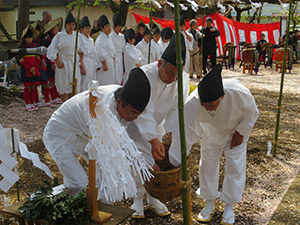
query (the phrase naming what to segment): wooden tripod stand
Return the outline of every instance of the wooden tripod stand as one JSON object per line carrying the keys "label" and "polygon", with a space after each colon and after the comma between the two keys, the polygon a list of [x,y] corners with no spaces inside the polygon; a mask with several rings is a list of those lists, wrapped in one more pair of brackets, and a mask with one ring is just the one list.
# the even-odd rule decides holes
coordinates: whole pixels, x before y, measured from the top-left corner
{"label": "wooden tripod stand", "polygon": [[[86,190],[87,196],[87,204],[90,208],[89,213],[91,217],[92,221],[92,222],[102,224],[106,222],[112,218],[112,214],[104,212],[98,211],[98,203],[97,199],[98,195],[98,189],[97,189],[95,180],[96,176],[95,177],[96,171],[96,160],[94,159],[90,159],[89,162],[89,185]],[[97,97],[93,96],[91,92],[90,94],[89,99],[89,107],[90,113],[93,118],[97,117],[95,110],[96,103],[97,101]]]}

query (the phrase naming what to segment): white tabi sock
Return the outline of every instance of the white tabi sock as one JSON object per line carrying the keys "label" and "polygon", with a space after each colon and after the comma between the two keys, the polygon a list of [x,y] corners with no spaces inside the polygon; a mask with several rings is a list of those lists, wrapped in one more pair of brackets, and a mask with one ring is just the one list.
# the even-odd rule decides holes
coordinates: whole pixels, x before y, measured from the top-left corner
{"label": "white tabi sock", "polygon": [[228,221],[223,221],[229,223],[234,223],[235,221],[233,210],[233,205],[230,205],[226,204],[225,207],[223,215],[223,219],[224,218]]}

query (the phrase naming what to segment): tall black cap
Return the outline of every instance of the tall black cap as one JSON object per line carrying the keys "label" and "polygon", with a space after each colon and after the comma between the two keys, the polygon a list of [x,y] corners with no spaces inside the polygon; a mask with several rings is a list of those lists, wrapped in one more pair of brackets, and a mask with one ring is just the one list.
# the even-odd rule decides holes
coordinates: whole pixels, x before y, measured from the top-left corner
{"label": "tall black cap", "polygon": [[145,26],[143,34],[144,35],[150,34],[150,31],[148,27],[146,26]]}
{"label": "tall black cap", "polygon": [[[177,66],[176,59],[177,54],[176,53],[176,45],[175,36],[174,34],[169,43],[169,44],[163,53],[161,57],[161,58],[165,60],[173,65]],[[186,51],[185,40],[182,34],[180,32],[181,42],[181,51],[183,63],[183,65],[185,65]]]}
{"label": "tall black cap", "polygon": [[171,27],[166,27],[168,28],[164,28],[161,33],[161,36],[165,38],[166,39],[171,39],[171,38],[173,35],[173,29],[172,31]]}
{"label": "tall black cap", "polygon": [[80,24],[80,28],[89,27],[91,27],[91,25],[87,16],[85,16],[81,19]]}
{"label": "tall black cap", "polygon": [[136,35],[133,29],[131,28],[129,29],[127,29],[124,34],[125,38],[125,40],[136,38]]}
{"label": "tall black cap", "polygon": [[122,90],[121,96],[123,100],[124,100],[130,105],[136,109],[141,112],[143,112],[149,101],[151,90],[149,81],[146,75],[143,70],[137,67],[133,69],[129,72],[129,77]]}
{"label": "tall black cap", "polygon": [[157,25],[154,31],[153,30],[153,35],[157,34],[161,34],[161,32],[158,26]]}
{"label": "tall black cap", "polygon": [[222,97],[224,95],[224,91],[221,74],[222,69],[222,65],[221,64],[217,64],[217,65],[213,67],[211,71],[199,82],[198,87],[198,93],[200,98],[203,103],[207,103],[215,101]]}
{"label": "tall black cap", "polygon": [[180,17],[180,26],[183,25],[185,25],[185,18],[182,14]]}
{"label": "tall black cap", "polygon": [[123,26],[122,18],[121,17],[120,13],[115,13],[113,16],[113,22],[114,26]]}
{"label": "tall black cap", "polygon": [[100,16],[98,20],[98,24],[99,28],[103,28],[105,25],[110,24],[106,16],[105,15],[101,15],[103,16]]}
{"label": "tall black cap", "polygon": [[75,22],[73,23],[76,23],[76,21],[71,11],[69,11],[65,20],[65,24],[71,23]]}

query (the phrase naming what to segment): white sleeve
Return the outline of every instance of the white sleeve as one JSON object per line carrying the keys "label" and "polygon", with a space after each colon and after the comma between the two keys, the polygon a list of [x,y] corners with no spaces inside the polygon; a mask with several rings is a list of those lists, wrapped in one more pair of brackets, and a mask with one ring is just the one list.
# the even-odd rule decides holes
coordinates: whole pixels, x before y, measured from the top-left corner
{"label": "white sleeve", "polygon": [[249,93],[241,93],[240,96],[241,105],[242,105],[243,114],[239,123],[235,130],[239,132],[242,136],[246,136],[250,135],[250,133],[259,115],[259,112],[255,102],[255,100],[249,90]]}
{"label": "white sleeve", "polygon": [[150,99],[148,104],[146,108],[146,112],[138,116],[138,117],[134,122],[138,128],[143,137],[148,141],[150,141],[155,138],[159,138],[159,134],[157,130],[157,124],[153,116],[154,108],[154,104],[152,100]]}
{"label": "white sleeve", "polygon": [[58,46],[60,33],[58,33],[53,39],[47,50],[47,55],[45,56],[53,62],[55,62],[56,57],[57,59],[58,50]]}
{"label": "white sleeve", "polygon": [[[182,76],[183,84],[183,102],[185,103],[188,97],[189,93],[189,88],[190,88],[188,76],[183,70]],[[172,128],[172,123],[175,121],[172,121],[171,116],[176,109],[177,109],[177,103],[174,108],[169,112],[166,118],[166,121],[164,126],[166,133],[172,132],[170,128],[171,126]],[[176,95],[178,96],[177,92]]]}
{"label": "white sleeve", "polygon": [[186,37],[187,42],[187,46],[186,46],[188,50],[193,50],[193,42],[194,40],[193,35],[188,32],[186,32],[188,36],[189,35],[192,39],[190,42]]}
{"label": "white sleeve", "polygon": [[106,44],[104,40],[103,41],[101,34],[96,40],[95,46],[96,48],[96,57],[98,62],[101,62],[105,60],[107,56],[108,55],[106,51],[106,46],[105,48]]}
{"label": "white sleeve", "polygon": [[[202,136],[204,132],[200,124],[199,119],[198,112],[200,107],[200,103],[197,98],[192,98],[184,105],[184,114],[185,122],[184,120],[185,130],[186,145],[187,155],[188,155],[191,149],[193,144],[198,141]],[[178,109],[171,115],[173,123],[172,128],[172,142],[169,151],[169,160],[171,164],[177,167],[181,165],[181,151],[179,123],[178,114]]]}

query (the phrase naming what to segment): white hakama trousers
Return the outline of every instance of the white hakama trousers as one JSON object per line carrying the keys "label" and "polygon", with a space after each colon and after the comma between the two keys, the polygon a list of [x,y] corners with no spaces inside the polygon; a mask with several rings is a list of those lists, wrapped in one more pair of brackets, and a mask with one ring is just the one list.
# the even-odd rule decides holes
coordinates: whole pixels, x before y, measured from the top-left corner
{"label": "white hakama trousers", "polygon": [[198,197],[208,200],[214,200],[220,196],[220,200],[227,204],[232,205],[240,201],[244,190],[246,178],[246,157],[247,145],[245,141],[242,144],[231,149],[228,146],[224,151],[226,163],[225,170],[225,176],[223,182],[222,192],[221,193],[218,191],[219,183],[219,170],[220,158],[223,152],[223,149],[210,149],[201,147],[201,154],[199,170],[200,188],[200,196]]}
{"label": "white hakama trousers", "polygon": [[67,144],[63,144],[53,153],[49,152],[56,163],[59,169],[63,176],[64,184],[64,185],[68,190],[69,188],[69,193],[74,195],[82,191],[86,188],[88,184],[88,180],[87,175],[80,163],[76,153],[75,154],[76,150],[71,147],[71,146]]}

